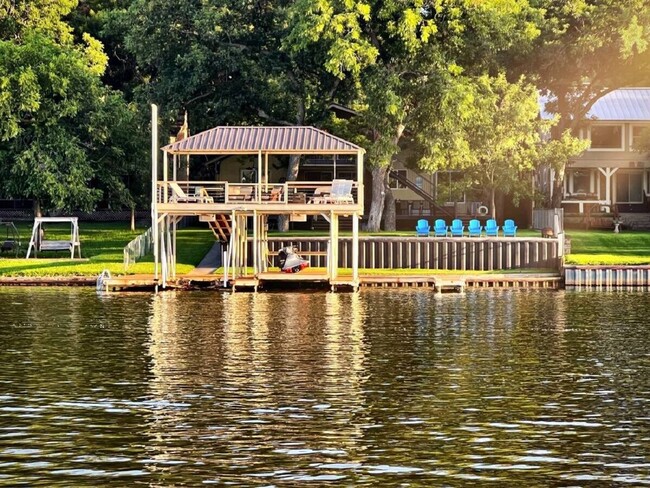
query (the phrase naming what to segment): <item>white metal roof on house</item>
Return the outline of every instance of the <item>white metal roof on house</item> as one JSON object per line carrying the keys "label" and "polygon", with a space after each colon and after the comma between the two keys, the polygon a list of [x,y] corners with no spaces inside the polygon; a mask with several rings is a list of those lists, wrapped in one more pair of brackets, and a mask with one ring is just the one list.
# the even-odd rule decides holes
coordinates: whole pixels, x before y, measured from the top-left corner
{"label": "white metal roof on house", "polygon": [[[605,95],[596,101],[585,118],[596,120],[609,121],[650,121],[650,88],[622,88],[613,91]],[[547,97],[540,97],[539,101],[541,118],[550,119],[554,116],[545,110],[545,103],[551,98]]]}
{"label": "white metal roof on house", "polygon": [[197,134],[165,146],[161,149],[170,153],[183,154],[226,154],[266,152],[276,154],[355,154],[363,149],[356,145],[319,129],[309,126],[254,127],[220,126]]}

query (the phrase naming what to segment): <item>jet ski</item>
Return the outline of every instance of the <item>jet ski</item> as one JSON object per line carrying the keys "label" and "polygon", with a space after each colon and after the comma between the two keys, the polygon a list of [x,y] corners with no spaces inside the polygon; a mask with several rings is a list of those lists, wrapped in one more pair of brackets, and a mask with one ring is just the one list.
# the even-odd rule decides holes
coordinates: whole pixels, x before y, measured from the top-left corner
{"label": "jet ski", "polygon": [[309,261],[304,259],[299,255],[297,254],[297,250],[293,247],[289,246],[280,249],[278,253],[280,271],[287,273],[296,273],[308,267],[309,267]]}

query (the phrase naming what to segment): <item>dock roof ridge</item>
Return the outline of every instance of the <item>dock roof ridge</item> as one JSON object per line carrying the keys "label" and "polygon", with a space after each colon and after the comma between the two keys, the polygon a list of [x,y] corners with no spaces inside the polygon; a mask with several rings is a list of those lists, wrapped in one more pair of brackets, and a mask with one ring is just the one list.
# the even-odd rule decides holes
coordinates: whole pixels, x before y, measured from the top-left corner
{"label": "dock roof ridge", "polygon": [[365,152],[362,148],[344,139],[312,126],[217,126],[161,148],[165,151],[174,154],[223,154],[256,153],[260,151],[272,154],[355,154],[360,151]]}

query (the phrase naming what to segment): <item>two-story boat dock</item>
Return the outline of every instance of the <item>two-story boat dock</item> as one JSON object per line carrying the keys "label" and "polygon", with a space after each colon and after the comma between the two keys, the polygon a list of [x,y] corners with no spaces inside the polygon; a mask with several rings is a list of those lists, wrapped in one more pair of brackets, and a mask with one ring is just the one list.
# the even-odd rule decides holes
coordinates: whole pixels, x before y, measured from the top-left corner
{"label": "two-story boat dock", "polygon": [[[168,281],[176,278],[176,230],[178,222],[185,216],[197,216],[209,225],[224,249],[223,262],[224,266],[223,283],[241,287],[256,287],[260,281],[301,280],[327,282],[333,286],[342,284],[338,276],[339,250],[339,217],[352,216],[352,276],[342,280],[354,288],[359,287],[359,221],[363,213],[363,148],[316,128],[303,126],[271,127],[224,127],[211,129],[172,143],[162,148],[163,159],[161,168],[158,163],[157,135],[154,130],[152,152],[152,211],[154,240],[155,278],[164,288]],[[322,254],[327,257],[325,271],[318,273],[284,273],[270,267],[268,240],[268,216],[283,216],[300,221],[309,215],[322,217],[330,223],[329,242]],[[356,158],[356,177],[352,179],[333,179],[329,181],[274,181],[269,171],[269,158],[310,155],[330,157],[343,156]],[[179,177],[181,163],[188,164],[189,158],[198,157],[242,156],[256,162],[255,181],[191,181]],[[228,158],[220,164],[228,164]]]}

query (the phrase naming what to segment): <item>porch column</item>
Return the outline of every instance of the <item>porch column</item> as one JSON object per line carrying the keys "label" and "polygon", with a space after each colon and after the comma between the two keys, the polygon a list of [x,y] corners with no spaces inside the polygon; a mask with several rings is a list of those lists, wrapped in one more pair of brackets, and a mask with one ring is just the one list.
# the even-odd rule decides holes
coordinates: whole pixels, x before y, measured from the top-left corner
{"label": "porch column", "polygon": [[599,166],[598,170],[604,175],[606,179],[605,188],[606,192],[605,199],[608,205],[613,205],[611,194],[612,194],[611,182],[611,178],[616,172],[619,168],[600,168]]}
{"label": "porch column", "polygon": [[256,201],[259,202],[261,201],[261,186],[260,182],[262,181],[262,168],[263,170],[262,163],[263,159],[262,158],[262,151],[260,150],[258,154],[258,163],[257,178],[255,196],[256,194]]}
{"label": "porch column", "polygon": [[359,150],[357,153],[357,181],[358,185],[357,192],[357,203],[359,207],[361,215],[363,214],[364,204],[363,175],[363,150]]}

